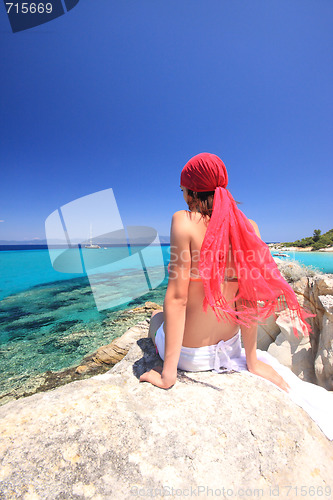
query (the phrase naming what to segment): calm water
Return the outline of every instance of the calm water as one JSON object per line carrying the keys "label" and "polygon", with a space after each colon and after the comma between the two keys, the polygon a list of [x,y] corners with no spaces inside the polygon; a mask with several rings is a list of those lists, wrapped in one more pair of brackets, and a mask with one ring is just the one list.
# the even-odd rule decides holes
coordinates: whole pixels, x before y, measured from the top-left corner
{"label": "calm water", "polygon": [[[114,308],[98,311],[87,276],[82,273],[61,273],[53,269],[47,249],[33,249],[31,250],[14,250],[0,251],[0,404],[23,393],[22,388],[28,391],[39,385],[44,373],[49,370],[58,371],[79,364],[83,357],[120,335],[133,324],[124,311],[142,304],[149,299],[162,304],[168,279],[155,289],[136,299]],[[333,273],[333,254],[314,252],[287,252],[290,257],[328,273]],[[167,266],[169,259],[169,246],[162,246],[164,265]],[[130,269],[134,281],[138,278],[136,269]]]}
{"label": "calm water", "polygon": [[[148,301],[163,302],[167,283],[166,279],[154,290],[114,308],[98,311],[87,275],[61,273],[53,270],[47,249],[23,250],[0,251],[0,274],[1,278],[0,305],[0,405],[21,394],[23,389],[27,392],[32,391],[43,382],[43,374],[47,371],[58,371],[79,364],[83,357],[95,351],[98,347],[109,343],[139,320],[129,317],[124,311],[141,305]],[[131,275],[131,281],[140,280],[140,273],[134,268],[127,270]],[[169,258],[169,247],[162,247],[164,261],[167,265]],[[87,250],[91,255],[95,255],[102,250]],[[111,250],[104,250],[104,255]]]}
{"label": "calm water", "polygon": [[[288,260],[293,260],[305,265],[310,266],[321,271],[325,273],[333,273],[333,252],[285,252],[281,252],[288,255]],[[284,257],[283,260],[287,260],[287,257]]]}

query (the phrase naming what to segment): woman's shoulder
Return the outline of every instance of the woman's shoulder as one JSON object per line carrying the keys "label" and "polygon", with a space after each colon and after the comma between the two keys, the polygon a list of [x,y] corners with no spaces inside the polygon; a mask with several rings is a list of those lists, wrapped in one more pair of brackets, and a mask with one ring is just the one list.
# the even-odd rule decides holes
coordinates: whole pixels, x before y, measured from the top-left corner
{"label": "woman's shoulder", "polygon": [[187,210],[178,210],[180,211],[176,211],[173,215],[173,218],[179,218],[183,217],[189,213],[191,213]]}
{"label": "woman's shoulder", "polygon": [[180,244],[180,242],[188,241],[190,239],[192,231],[191,228],[191,224],[189,215],[190,213],[185,210],[181,210],[174,213],[172,217],[171,226],[171,232],[170,236],[172,241],[174,241],[174,244]]}
{"label": "woman's shoulder", "polygon": [[197,214],[187,210],[180,210],[176,212],[175,212],[172,217],[172,221],[178,222],[181,223],[186,223],[192,220],[196,215]]}
{"label": "woman's shoulder", "polygon": [[[193,224],[193,222],[198,222],[201,217],[199,213],[185,210],[179,210],[173,214],[172,219],[172,225],[174,229],[184,230],[186,227],[190,228]],[[258,226],[254,220],[248,219],[253,227],[256,234],[259,238],[261,238]]]}
{"label": "woman's shoulder", "polygon": [[189,227],[193,225],[193,223],[197,223],[201,221],[202,217],[200,213],[187,210],[182,210],[175,212],[172,217],[172,223],[175,223],[179,225],[185,225],[189,226]]}
{"label": "woman's shoulder", "polygon": [[193,223],[194,221],[198,221],[198,214],[190,211],[185,210],[182,210],[175,212],[172,217],[172,221],[171,224],[173,231],[191,233],[192,231]]}

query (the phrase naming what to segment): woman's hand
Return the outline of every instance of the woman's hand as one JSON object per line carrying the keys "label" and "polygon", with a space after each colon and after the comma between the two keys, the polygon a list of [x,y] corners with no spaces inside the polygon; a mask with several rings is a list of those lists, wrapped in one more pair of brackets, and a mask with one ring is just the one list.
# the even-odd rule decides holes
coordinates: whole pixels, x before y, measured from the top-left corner
{"label": "woman's hand", "polygon": [[262,377],[270,381],[276,385],[280,388],[287,392],[289,392],[290,387],[284,379],[269,365],[259,360],[256,360],[255,364],[249,368],[249,371],[254,374]]}
{"label": "woman's hand", "polygon": [[177,377],[177,373],[173,376],[168,376],[163,374],[162,367],[158,365],[151,370],[145,373],[140,376],[140,382],[148,382],[155,386],[163,389],[167,389],[171,387],[175,384]]}

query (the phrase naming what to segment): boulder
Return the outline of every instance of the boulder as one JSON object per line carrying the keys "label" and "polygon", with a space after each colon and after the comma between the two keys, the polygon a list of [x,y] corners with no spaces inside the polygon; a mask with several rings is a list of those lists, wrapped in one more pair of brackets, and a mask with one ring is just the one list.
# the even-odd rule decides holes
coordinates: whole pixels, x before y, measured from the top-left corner
{"label": "boulder", "polygon": [[322,319],[322,326],[314,365],[318,384],[328,390],[333,390],[333,295],[319,295],[318,299],[325,312]]}
{"label": "boulder", "polygon": [[275,496],[287,497],[287,487],[301,486],[308,491],[322,491],[332,480],[333,445],[304,411],[292,402],[287,395],[266,381],[246,372],[225,374],[178,372],[177,382],[171,389],[163,390],[146,383],[139,383],[139,376],[160,361],[150,339],[142,338],[137,341],[124,358],[106,373],[71,383],[53,390],[8,403],[0,408],[0,458],[1,498],[45,500],[79,498],[89,498],[99,500],[116,498],[129,499],[135,496],[160,498],[166,496],[181,498],[192,495],[207,498],[211,495],[241,497],[246,490],[248,495],[270,498],[275,490]]}
{"label": "boulder", "polygon": [[290,369],[301,379],[307,382],[315,383],[316,379],[314,369],[314,356],[309,337],[303,335],[300,325],[298,325],[298,339],[294,334],[288,314],[280,313],[275,323],[280,327],[280,333],[277,337],[275,342],[270,345],[267,351],[273,356],[282,364],[286,366]]}
{"label": "boulder", "polygon": [[280,329],[276,322],[275,315],[271,315],[266,321],[262,322],[258,325],[258,329],[257,344],[258,349],[265,350],[267,351],[269,346],[273,343],[280,332]]}
{"label": "boulder", "polygon": [[316,284],[316,291],[315,295],[316,299],[320,295],[333,295],[333,278],[329,275],[325,275],[318,277]]}
{"label": "boulder", "polygon": [[[316,315],[306,320],[311,324],[312,332],[309,337],[304,337],[298,327],[299,339],[294,336],[290,321],[281,312],[276,322],[276,327],[280,328],[275,341],[265,343],[265,338],[258,328],[258,348],[266,350],[275,357],[283,364],[288,367],[303,380],[317,384],[329,390],[333,390],[333,317],[332,313],[333,279],[332,274],[318,274],[303,276],[291,284],[297,296],[300,305]],[[301,274],[299,263],[289,262],[288,267],[290,275],[296,276]],[[274,329],[274,318],[272,324]],[[283,268],[280,269],[283,275]]]}

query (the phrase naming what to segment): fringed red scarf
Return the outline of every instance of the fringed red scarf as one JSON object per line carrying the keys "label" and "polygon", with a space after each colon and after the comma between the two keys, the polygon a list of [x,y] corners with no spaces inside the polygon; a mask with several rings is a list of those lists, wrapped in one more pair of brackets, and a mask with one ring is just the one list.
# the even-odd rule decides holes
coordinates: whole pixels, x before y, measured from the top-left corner
{"label": "fringed red scarf", "polygon": [[[228,175],[224,163],[218,156],[207,153],[202,153],[190,159],[181,172],[181,185],[195,192],[215,191],[212,213],[201,249],[200,257],[199,272],[203,282],[205,294],[203,305],[205,312],[209,304],[219,320],[225,318],[229,319],[237,324],[249,326],[268,317],[273,313],[287,309],[291,318],[294,335],[298,336],[297,327],[297,320],[305,336],[312,331],[310,325],[304,320],[315,315],[301,307],[292,288],[282,276],[275,262],[267,245],[257,236],[251,223],[238,207],[230,192],[226,188],[228,181]],[[236,311],[232,308],[233,301],[227,301],[222,294],[221,289],[225,274],[229,249],[231,243],[231,249],[237,273],[239,288],[234,300],[240,300],[241,308]]]}

